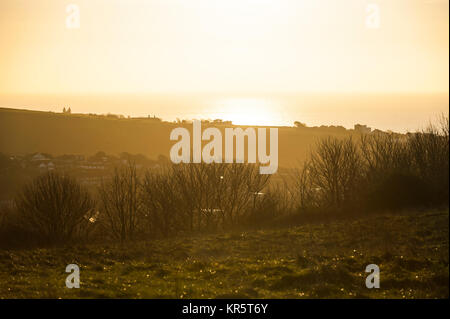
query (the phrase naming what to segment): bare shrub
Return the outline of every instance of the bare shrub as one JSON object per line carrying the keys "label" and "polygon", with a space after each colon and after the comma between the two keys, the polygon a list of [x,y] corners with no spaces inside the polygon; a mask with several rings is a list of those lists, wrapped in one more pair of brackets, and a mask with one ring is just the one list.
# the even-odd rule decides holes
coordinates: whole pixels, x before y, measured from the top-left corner
{"label": "bare shrub", "polygon": [[318,202],[323,207],[335,210],[351,209],[357,204],[358,200],[359,189],[363,176],[363,168],[361,155],[357,146],[351,138],[341,140],[334,138],[328,138],[319,142],[316,149],[311,156],[310,162],[305,166],[303,174],[308,174],[308,176],[303,176],[304,182],[310,188],[309,192],[314,192],[313,195],[307,194],[306,198],[310,198],[314,202]]}
{"label": "bare shrub", "polygon": [[370,183],[380,179],[380,176],[387,176],[394,173],[401,174],[399,173],[407,174],[411,172],[411,168],[412,162],[406,137],[391,133],[388,134],[362,135],[360,145],[362,154],[366,168],[366,176],[369,180]]}
{"label": "bare shrub", "polygon": [[256,194],[260,193],[267,183],[270,176],[260,174],[256,165],[240,164],[236,165],[215,163],[209,164],[202,163],[187,165],[183,164],[170,166],[159,172],[148,171],[145,175],[142,185],[142,209],[147,229],[151,232],[165,236],[175,232],[208,230],[209,231],[233,227],[239,224],[250,214],[255,205],[254,200]]}
{"label": "bare shrub", "polygon": [[82,238],[86,235],[87,225],[85,217],[89,215],[95,209],[95,204],[88,192],[71,177],[54,172],[50,172],[38,177],[25,187],[15,200],[15,206],[17,207],[18,221],[21,227],[25,228],[39,240],[46,243],[67,243],[77,238]]}
{"label": "bare shrub", "polygon": [[408,135],[408,146],[413,166],[417,174],[422,180],[426,182],[431,193],[431,200],[436,203],[448,202],[449,184],[449,121],[448,117],[441,117],[440,126],[430,124],[426,129],[421,132]]}
{"label": "bare shrub", "polygon": [[295,208],[294,202],[287,184],[283,182],[281,183],[277,183],[273,185],[269,185],[263,192],[255,193],[252,200],[252,204],[249,210],[248,216],[244,219],[244,225],[247,227],[271,226],[290,215],[294,212]]}
{"label": "bare shrub", "polygon": [[227,192],[227,186],[224,180],[226,165],[216,164],[217,163],[207,164],[201,164],[177,165],[172,167],[173,178],[180,195],[180,201],[184,208],[182,211],[184,216],[188,222],[188,226],[191,231],[195,229],[217,229],[225,215],[223,198]]}
{"label": "bare shrub", "polygon": [[161,236],[166,237],[180,231],[184,230],[186,224],[192,223],[192,220],[187,219],[183,220],[184,215],[182,210],[183,204],[181,200],[177,186],[171,174],[170,170],[166,168],[160,171],[147,171],[142,181],[141,188],[142,217],[145,225],[145,232],[151,236]]}
{"label": "bare shrub", "polygon": [[408,144],[408,137],[398,134],[392,133],[388,134],[362,135],[360,145],[365,167],[366,189],[366,193],[364,198],[366,209],[370,210],[385,209],[396,209],[410,205],[415,205],[417,201],[423,202],[422,196],[426,190],[423,186],[423,182],[416,176],[413,166],[413,162]]}
{"label": "bare shrub", "polygon": [[430,124],[428,128],[420,132],[410,133],[406,135],[393,134],[364,135],[361,140],[361,150],[364,159],[367,183],[367,206],[372,209],[387,208],[395,208],[427,205],[448,202],[449,147],[448,130],[448,118],[442,117],[440,126]]}
{"label": "bare shrub", "polygon": [[236,225],[244,218],[248,215],[249,211],[248,207],[252,204],[256,194],[260,193],[268,183],[270,175],[263,175],[259,174],[259,169],[256,165],[244,164],[227,164],[225,174],[223,177],[223,182],[225,185],[221,201],[223,209],[225,213],[225,218],[223,222],[224,227]]}

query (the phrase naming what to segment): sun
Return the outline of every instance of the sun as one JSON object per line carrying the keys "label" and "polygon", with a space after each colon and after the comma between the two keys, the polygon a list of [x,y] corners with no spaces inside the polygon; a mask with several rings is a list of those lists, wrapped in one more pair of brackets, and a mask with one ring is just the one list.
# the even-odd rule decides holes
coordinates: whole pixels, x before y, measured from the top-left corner
{"label": "sun", "polygon": [[219,118],[227,121],[231,121],[237,125],[271,126],[282,125],[282,120],[280,114],[277,114],[276,110],[277,108],[273,101],[262,98],[227,98],[216,101],[212,107],[213,112],[209,115],[213,118]]}

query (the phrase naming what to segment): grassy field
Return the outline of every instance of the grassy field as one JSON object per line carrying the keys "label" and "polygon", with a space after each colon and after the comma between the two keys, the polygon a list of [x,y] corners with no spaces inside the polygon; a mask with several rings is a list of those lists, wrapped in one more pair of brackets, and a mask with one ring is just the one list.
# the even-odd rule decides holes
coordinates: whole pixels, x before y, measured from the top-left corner
{"label": "grassy field", "polygon": [[[64,248],[15,251],[0,251],[0,298],[7,298],[449,298],[449,216],[448,209],[439,211],[406,212],[370,216],[358,219],[349,219],[332,222],[308,224],[295,227],[199,236],[137,243],[122,246],[92,245]],[[65,287],[65,266],[74,263],[80,266],[81,289],[69,289]],[[373,263],[380,267],[380,289],[367,289],[365,285],[365,266]]]}

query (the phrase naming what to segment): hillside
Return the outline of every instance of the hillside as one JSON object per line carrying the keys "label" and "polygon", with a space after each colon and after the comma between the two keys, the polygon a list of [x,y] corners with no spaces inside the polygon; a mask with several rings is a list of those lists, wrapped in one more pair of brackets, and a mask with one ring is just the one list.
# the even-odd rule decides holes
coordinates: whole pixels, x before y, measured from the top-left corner
{"label": "hillside", "polygon": [[[449,246],[448,209],[437,211],[409,211],[322,223],[308,224],[287,228],[228,233],[134,243],[125,246],[111,245],[93,245],[63,248],[14,251],[0,251],[0,298],[230,298],[449,298]],[[65,289],[65,266],[72,263],[80,265],[81,289]],[[365,266],[375,263],[380,267],[380,289],[367,289],[365,285]]]}
{"label": "hillside", "polygon": [[[181,124],[159,121],[152,118],[123,118],[78,114],[68,114],[10,109],[0,108],[0,152],[8,154],[21,155],[37,152],[41,152],[55,155],[71,154],[92,155],[99,151],[103,151],[109,154],[118,154],[124,152],[135,154],[142,154],[154,159],[161,155],[168,157],[170,148],[173,144],[169,139],[170,131]],[[321,137],[331,135],[341,137],[356,134],[354,130],[347,130],[342,127],[321,127],[307,128],[279,127],[279,166],[284,167],[294,166],[305,159],[315,141]],[[227,126],[223,124],[218,124],[219,129],[223,130]],[[185,125],[188,129],[192,125]]]}

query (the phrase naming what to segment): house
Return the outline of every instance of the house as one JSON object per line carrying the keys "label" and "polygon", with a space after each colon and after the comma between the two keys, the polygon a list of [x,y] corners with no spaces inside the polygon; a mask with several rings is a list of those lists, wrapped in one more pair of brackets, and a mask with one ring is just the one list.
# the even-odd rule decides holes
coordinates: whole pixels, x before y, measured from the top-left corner
{"label": "house", "polygon": [[54,170],[56,167],[54,163],[52,162],[47,162],[49,163],[43,162],[39,164],[38,167],[41,170]]}
{"label": "house", "polygon": [[31,161],[34,162],[43,162],[50,161],[50,159],[45,156],[44,155],[40,153],[36,153],[36,154],[32,156]]}

